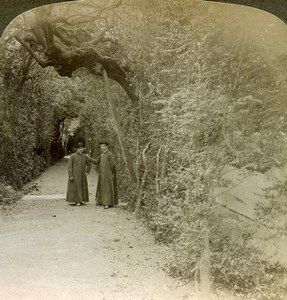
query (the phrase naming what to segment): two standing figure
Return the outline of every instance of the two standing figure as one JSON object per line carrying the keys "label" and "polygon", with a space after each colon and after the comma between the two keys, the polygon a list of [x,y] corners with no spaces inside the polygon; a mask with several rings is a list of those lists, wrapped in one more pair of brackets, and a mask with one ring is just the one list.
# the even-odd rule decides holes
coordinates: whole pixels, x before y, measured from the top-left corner
{"label": "two standing figure", "polygon": [[118,200],[116,178],[116,167],[113,154],[108,149],[108,143],[104,142],[100,144],[102,154],[98,159],[94,159],[83,153],[84,151],[84,146],[82,143],[78,143],[76,147],[76,153],[72,154],[68,163],[69,179],[66,200],[69,204],[74,205],[78,203],[82,205],[89,201],[88,185],[87,178],[91,168],[91,163],[99,164],[99,176],[96,195],[96,205],[102,205],[106,208],[112,207],[118,204]]}

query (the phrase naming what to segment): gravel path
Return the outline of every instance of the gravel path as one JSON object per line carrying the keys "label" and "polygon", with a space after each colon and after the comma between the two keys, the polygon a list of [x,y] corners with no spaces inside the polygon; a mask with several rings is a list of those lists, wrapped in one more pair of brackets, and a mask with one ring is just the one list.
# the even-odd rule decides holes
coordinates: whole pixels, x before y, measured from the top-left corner
{"label": "gravel path", "polygon": [[101,207],[96,207],[94,199],[96,187],[97,173],[93,170],[89,176],[90,202],[86,206],[76,207],[68,206],[64,199],[67,182],[67,159],[63,159],[45,172],[37,179],[29,184],[26,188],[33,188],[29,195],[25,196],[9,213],[1,213],[0,228],[0,299],[7,300],[39,300],[52,299],[87,300],[92,299],[96,300],[161,299],[196,299],[190,286],[185,286],[167,276],[163,270],[167,250],[164,246],[154,244],[152,236],[143,225],[128,212],[120,208],[116,208],[105,210]]}

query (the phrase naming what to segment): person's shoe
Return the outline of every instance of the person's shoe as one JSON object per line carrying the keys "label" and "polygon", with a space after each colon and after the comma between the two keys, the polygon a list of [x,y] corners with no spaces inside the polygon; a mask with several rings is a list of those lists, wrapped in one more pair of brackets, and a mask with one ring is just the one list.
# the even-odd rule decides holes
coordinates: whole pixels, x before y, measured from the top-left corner
{"label": "person's shoe", "polygon": [[86,203],[82,202],[78,203],[81,205],[79,206],[86,205]]}
{"label": "person's shoe", "polygon": [[105,206],[104,209],[108,209],[109,207],[110,206]]}
{"label": "person's shoe", "polygon": [[78,204],[76,203],[67,203],[71,206],[76,206]]}

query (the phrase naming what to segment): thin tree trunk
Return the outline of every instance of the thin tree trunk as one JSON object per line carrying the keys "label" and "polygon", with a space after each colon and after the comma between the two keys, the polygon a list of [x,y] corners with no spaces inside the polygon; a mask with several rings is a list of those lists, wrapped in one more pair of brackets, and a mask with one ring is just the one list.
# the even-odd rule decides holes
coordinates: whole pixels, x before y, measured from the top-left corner
{"label": "thin tree trunk", "polygon": [[162,146],[160,146],[158,152],[157,151],[156,162],[156,176],[155,180],[156,188],[157,196],[160,192],[160,178],[161,180],[160,175],[160,156],[162,148]]}
{"label": "thin tree trunk", "polygon": [[150,144],[151,143],[148,143],[142,153],[143,162],[144,166],[144,173],[142,177],[138,192],[137,193],[137,197],[135,210],[135,214],[137,215],[139,214],[142,200],[142,194],[143,190],[146,180],[148,172],[147,160],[146,153],[148,151]]}
{"label": "thin tree trunk", "polygon": [[103,73],[103,75],[106,93],[106,96],[110,106],[111,110],[112,117],[115,125],[120,145],[123,155],[126,166],[128,170],[131,181],[135,184],[136,184],[137,180],[135,172],[133,166],[131,156],[126,144],[123,132],[122,131],[118,114],[115,103],[114,102],[111,96],[110,89],[109,81],[106,70],[104,68]]}
{"label": "thin tree trunk", "polygon": [[204,248],[201,256],[199,265],[200,279],[200,299],[205,300],[211,299],[211,285],[210,264],[210,257],[209,236],[209,232],[208,221],[206,218],[202,221],[203,223],[203,228],[204,244]]}
{"label": "thin tree trunk", "polygon": [[[212,298],[211,289],[211,284],[210,261],[210,249],[209,236],[210,232],[209,228],[208,217],[209,214],[203,216],[201,224],[202,224],[203,245],[203,249],[201,255],[199,263],[200,289],[200,299],[204,300],[208,300]],[[215,161],[212,161],[207,169],[204,173],[204,188],[206,199],[206,208],[209,209],[208,205],[211,200],[210,196],[212,193],[211,175],[215,165]]]}
{"label": "thin tree trunk", "polygon": [[166,177],[167,169],[167,147],[165,146],[164,145],[163,152],[162,166],[161,171],[161,179],[164,179]]}

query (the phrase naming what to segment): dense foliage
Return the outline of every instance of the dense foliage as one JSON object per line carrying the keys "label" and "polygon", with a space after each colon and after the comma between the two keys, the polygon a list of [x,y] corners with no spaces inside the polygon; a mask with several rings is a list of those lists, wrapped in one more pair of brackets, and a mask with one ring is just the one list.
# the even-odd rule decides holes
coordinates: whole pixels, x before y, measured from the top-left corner
{"label": "dense foliage", "polygon": [[[1,147],[0,155],[1,157],[0,176],[1,182],[9,184],[16,188],[20,188],[25,183],[38,175],[52,163],[63,156],[63,151],[60,138],[61,134],[61,122],[65,119],[66,115],[73,114],[73,108],[78,104],[73,93],[73,83],[62,79],[50,71],[52,70],[44,71],[30,61],[25,60],[26,53],[14,44],[11,47],[1,52],[1,84],[0,89],[1,97],[0,101],[1,109],[1,125],[0,129]],[[75,104],[69,105],[72,100]]]}
{"label": "dense foliage", "polygon": [[[121,40],[132,61],[134,61],[133,71],[144,79],[140,92],[142,96],[138,138],[142,150],[149,141],[152,145],[148,155],[148,177],[145,181],[146,187],[143,193],[143,211],[148,223],[155,232],[156,239],[171,245],[173,249],[168,266],[170,273],[181,278],[193,280],[197,275],[201,256],[206,246],[204,242],[204,220],[208,220],[209,236],[211,256],[211,273],[215,284],[227,286],[237,291],[244,292],[268,290],[276,278],[276,269],[280,279],[282,267],[271,267],[260,251],[250,244],[255,232],[263,229],[260,224],[254,223],[251,230],[241,219],[233,226],[234,214],[230,212],[226,215],[217,202],[214,191],[217,187],[228,187],[231,183],[223,176],[227,168],[231,166],[251,172],[265,172],[272,167],[283,167],[286,163],[286,60],[286,51],[279,54],[269,45],[265,51],[260,39],[238,29],[237,24],[228,19],[228,11],[224,20],[218,18],[216,10],[211,12],[197,2],[180,4],[165,2],[148,2],[142,7],[144,14],[136,23],[143,33],[140,37],[129,35],[128,40],[136,40],[136,46],[132,51],[127,49],[124,33]],[[281,201],[279,207],[286,207],[286,202]],[[269,54],[275,54],[271,61]],[[276,294],[273,298],[281,297]]]}

